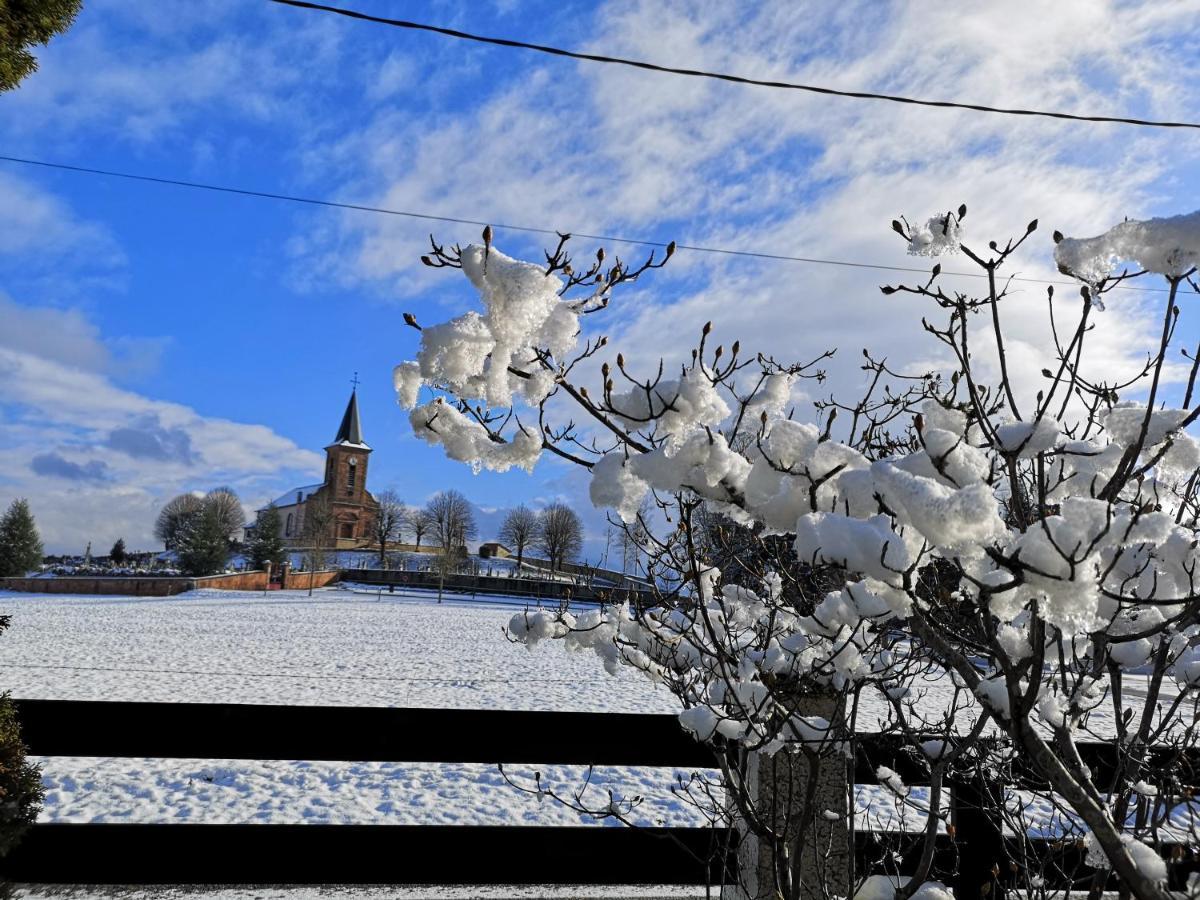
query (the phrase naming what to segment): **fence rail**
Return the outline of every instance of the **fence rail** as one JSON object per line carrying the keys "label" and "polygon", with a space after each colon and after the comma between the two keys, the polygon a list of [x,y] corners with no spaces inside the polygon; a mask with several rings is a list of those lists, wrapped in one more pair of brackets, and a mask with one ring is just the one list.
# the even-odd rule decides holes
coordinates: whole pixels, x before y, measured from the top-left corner
{"label": "fence rail", "polygon": [[436,573],[420,571],[346,568],[341,570],[341,581],[386,589],[390,587],[406,587],[430,591],[441,590],[447,593],[468,594],[490,594],[532,600],[598,603],[638,600],[651,603],[654,599],[650,592],[624,587],[600,587],[534,578],[522,578],[494,575],[449,574],[442,580]]}
{"label": "fence rail", "polygon": [[[706,884],[733,870],[724,829],[496,826],[101,824],[38,823],[2,864],[3,874],[12,880],[53,883],[186,883]],[[621,765],[691,769],[714,767],[714,751],[689,739],[671,715],[599,713],[26,700],[16,700],[25,742],[34,756],[54,756]],[[993,867],[1007,869],[1009,848],[993,814],[981,807],[979,784],[960,779],[950,786],[955,836],[938,838],[936,864],[942,872],[952,872],[957,897],[978,900],[985,885],[993,900],[1002,892]],[[856,784],[875,784],[875,767],[886,764],[912,785],[927,783],[928,775],[894,738],[860,734],[851,771]],[[1047,888],[1067,888],[1065,873],[1079,869],[1083,854],[1075,845],[1035,839],[1025,842],[1042,858],[1057,860]],[[861,864],[891,852],[884,835],[857,833],[855,854]],[[1083,763],[1100,771],[1113,764],[1111,744],[1080,744]],[[1181,881],[1195,864],[1174,867],[1173,880]],[[899,866],[902,873],[916,861],[911,852]],[[1022,772],[1022,785],[1033,786],[1037,780]],[[1192,757],[1191,773],[1200,773],[1200,761]],[[447,848],[458,863],[447,865]]]}

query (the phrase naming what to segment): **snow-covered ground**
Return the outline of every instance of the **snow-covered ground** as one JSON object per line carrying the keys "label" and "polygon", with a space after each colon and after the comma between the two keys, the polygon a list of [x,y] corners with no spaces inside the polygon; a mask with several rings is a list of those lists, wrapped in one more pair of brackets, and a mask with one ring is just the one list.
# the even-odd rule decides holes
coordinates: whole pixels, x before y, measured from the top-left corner
{"label": "snow-covered ground", "polygon": [[217,887],[199,885],[134,887],[103,885],[74,886],[36,885],[16,887],[14,897],[40,900],[54,898],[110,898],[114,900],[626,900],[676,900],[680,898],[703,898],[707,895],[702,887],[658,885],[654,886],[613,886],[479,885],[449,886],[425,885],[402,886],[332,885],[300,886],[239,886]]}
{"label": "snow-covered ground", "polygon": [[[507,641],[501,629],[515,610],[510,598],[480,603],[332,590],[315,592],[197,592],[171,599],[0,594],[0,613],[12,615],[13,625],[0,641],[0,672],[14,696],[29,698],[640,712],[673,712],[672,697],[631,672],[616,678],[603,675],[594,658],[569,655],[556,646],[530,652]],[[101,759],[56,757],[42,760],[47,793],[43,821],[347,822],[406,824],[581,824],[579,816],[553,803],[542,803],[511,788],[494,766],[337,762]],[[670,795],[671,770],[615,767],[594,774],[595,789],[647,796],[639,820],[647,824],[702,824],[696,812]],[[565,788],[579,783],[580,768],[539,766],[544,778]],[[512,777],[528,774],[521,766],[511,766]]]}
{"label": "snow-covered ground", "polygon": [[[606,676],[593,656],[568,654],[556,644],[529,651],[506,640],[501,630],[519,604],[510,598],[448,599],[439,606],[433,597],[413,592],[391,595],[332,588],[314,592],[195,592],[175,598],[62,596],[0,592],[0,614],[12,615],[12,627],[0,640],[0,675],[14,696],[29,698],[639,712],[675,713],[673,697],[634,673]],[[592,824],[557,804],[537,800],[512,788],[495,767],[486,765],[177,759],[107,759],[55,757],[41,760],[47,792],[43,821],[139,821],[439,824]],[[646,798],[635,818],[643,824],[702,825],[701,814],[669,792],[677,773],[666,769],[608,767],[593,774],[594,798],[601,801],[607,790]],[[894,827],[900,822],[893,801],[877,788],[858,788],[858,826]],[[565,789],[579,785],[585,772],[576,766],[538,766],[544,781]],[[883,705],[868,701],[859,719],[859,729],[870,730]],[[928,683],[924,703],[943,704],[944,684]],[[528,778],[533,767],[509,766],[510,777]],[[1058,831],[1048,808],[1041,817],[1046,831]]]}
{"label": "snow-covered ground", "polygon": [[632,672],[606,677],[594,657],[567,654],[557,646],[528,651],[507,641],[501,631],[515,610],[512,598],[482,598],[479,603],[447,597],[441,606],[426,596],[357,593],[336,589],[314,593],[199,591],[173,598],[62,596],[0,592],[0,613],[12,614],[12,627],[0,640],[0,672],[14,696],[34,698],[329,705],[654,712],[675,712],[671,696]]}

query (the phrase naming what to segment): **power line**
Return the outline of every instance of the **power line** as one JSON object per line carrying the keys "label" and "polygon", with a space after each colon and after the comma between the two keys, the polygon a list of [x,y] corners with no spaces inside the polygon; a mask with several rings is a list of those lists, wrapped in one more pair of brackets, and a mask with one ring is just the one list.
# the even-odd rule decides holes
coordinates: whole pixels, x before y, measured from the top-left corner
{"label": "power line", "polygon": [[[558,236],[559,232],[550,228],[498,223],[422,212],[401,210],[251,189],[66,164],[4,155],[0,155],[0,161],[70,172],[250,197],[423,220],[482,227],[490,224],[495,229],[524,233]],[[737,257],[927,275],[928,268],[868,263],[848,260],[800,256],[677,243],[677,250]],[[571,236],[610,244],[616,243],[665,249],[668,242],[571,231]],[[1073,287],[1079,287],[1077,282],[1012,276],[1010,281]],[[1141,292],[1164,293],[1166,288],[1119,285],[1116,289]],[[942,269],[942,276],[985,278],[986,274]]]}
{"label": "power line", "polygon": [[573,51],[557,47],[482,35],[406,20],[376,16],[354,10],[299,0],[269,0],[275,3],[303,9],[331,13],[354,19],[441,35],[490,45],[529,50],[556,56],[594,62],[621,65],[656,72],[713,79],[752,86],[792,90],[855,99],[876,100],[927,107],[961,109],[987,113],[1031,117],[1040,117],[1083,122],[1122,124],[1147,127],[1200,129],[1200,123],[1153,120],[1116,116],[1088,115],[1021,108],[1009,108],[961,102],[922,99],[905,96],[862,91],[852,91],[799,83],[759,79],[720,72],[667,66],[639,60]]}

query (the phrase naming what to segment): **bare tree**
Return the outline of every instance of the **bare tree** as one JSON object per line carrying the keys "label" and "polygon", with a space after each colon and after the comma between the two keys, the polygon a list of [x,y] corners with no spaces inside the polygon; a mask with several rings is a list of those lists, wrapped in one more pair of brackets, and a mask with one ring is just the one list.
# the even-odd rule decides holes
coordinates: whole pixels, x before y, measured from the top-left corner
{"label": "bare tree", "polygon": [[582,549],[583,539],[582,521],[575,511],[561,502],[556,502],[547,506],[538,514],[535,541],[536,545],[549,561],[553,571],[557,571],[563,563],[577,558]]}
{"label": "bare tree", "polygon": [[372,526],[372,533],[375,541],[379,546],[380,569],[388,569],[387,544],[395,541],[399,536],[406,517],[406,506],[394,490],[388,489],[379,493],[376,498],[379,505]]}
{"label": "bare tree", "polygon": [[218,487],[208,492],[203,500],[204,506],[212,506],[214,516],[222,531],[230,541],[235,541],[246,522],[245,515],[241,502],[234,490],[229,487]]}
{"label": "bare tree", "polygon": [[446,576],[456,571],[463,561],[466,551],[466,542],[476,537],[477,527],[472,507],[465,497],[459,491],[447,490],[436,494],[427,504],[426,513],[432,525],[432,532],[441,549],[436,561],[439,574],[439,587],[438,602],[442,602],[442,594]]}
{"label": "bare tree", "polygon": [[404,517],[404,525],[414,536],[416,552],[420,552],[421,544],[424,537],[432,532],[434,524],[426,508],[406,507]]}
{"label": "bare tree", "polygon": [[444,553],[461,550],[468,540],[475,538],[477,533],[477,525],[470,502],[457,490],[447,490],[438,493],[428,503],[425,510],[427,516],[432,525],[432,535]]}
{"label": "bare tree", "polygon": [[515,508],[509,511],[502,524],[498,536],[499,540],[508,547],[516,552],[517,568],[521,570],[525,549],[532,545],[537,532],[538,520],[537,514],[521,503]]}
{"label": "bare tree", "polygon": [[649,498],[644,498],[633,521],[627,525],[621,522],[618,537],[620,546],[623,574],[638,573],[641,560],[642,548],[648,545],[650,532],[649,524],[652,506]]}
{"label": "bare tree", "polygon": [[154,529],[155,537],[163,543],[166,550],[174,550],[178,548],[187,520],[199,513],[203,507],[203,498],[193,493],[185,493],[176,496],[166,503],[158,515]]}
{"label": "bare tree", "polygon": [[304,506],[304,515],[302,527],[302,536],[307,547],[305,556],[310,572],[308,595],[312,596],[316,571],[325,566],[325,552],[332,540],[332,534],[335,522],[335,512],[324,491],[311,495]]}

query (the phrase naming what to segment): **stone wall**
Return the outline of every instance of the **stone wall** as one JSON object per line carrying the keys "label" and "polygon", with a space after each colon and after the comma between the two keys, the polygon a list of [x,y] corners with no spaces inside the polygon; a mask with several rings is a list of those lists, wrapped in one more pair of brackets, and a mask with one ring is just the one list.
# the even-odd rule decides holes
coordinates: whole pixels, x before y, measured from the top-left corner
{"label": "stone wall", "polygon": [[266,571],[250,571],[244,572],[192,578],[192,589],[204,589],[261,591],[266,589],[268,577]]}
{"label": "stone wall", "polygon": [[0,578],[0,589],[30,593],[78,594],[138,596],[172,596],[193,589],[195,580],[184,577],[81,577],[64,576],[51,578]]}
{"label": "stone wall", "polygon": [[[81,577],[65,576],[49,578],[0,578],[0,589],[28,593],[80,594],[134,596],[172,596],[196,589],[263,591],[267,586],[267,574],[263,570],[202,577],[134,577],[128,576],[106,577],[85,576]],[[289,589],[308,589],[310,580],[309,572],[289,573],[285,587]],[[312,578],[313,587],[323,587],[338,580],[338,570],[317,571]]]}
{"label": "stone wall", "polygon": [[[286,577],[285,588],[291,590],[308,589],[310,582],[310,574],[306,572],[289,572]],[[324,587],[339,580],[341,574],[340,570],[325,570],[312,573],[312,587]]]}

